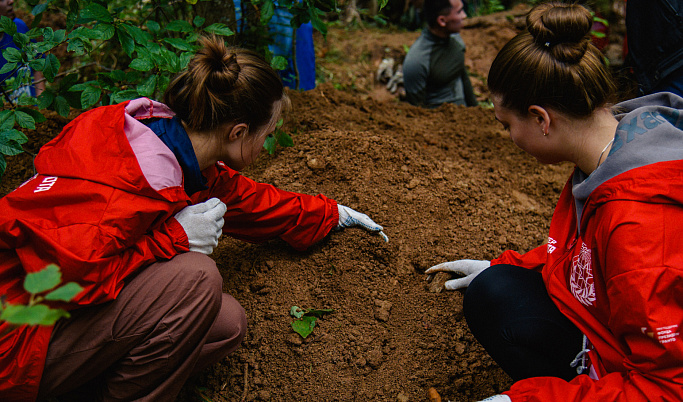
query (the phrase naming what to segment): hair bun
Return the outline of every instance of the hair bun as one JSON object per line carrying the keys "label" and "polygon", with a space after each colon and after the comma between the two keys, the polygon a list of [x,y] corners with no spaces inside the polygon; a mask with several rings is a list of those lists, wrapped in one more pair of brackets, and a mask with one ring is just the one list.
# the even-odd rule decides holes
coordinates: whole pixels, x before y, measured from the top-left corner
{"label": "hair bun", "polygon": [[578,63],[585,53],[591,41],[590,36],[593,20],[591,12],[581,5],[556,2],[549,2],[535,7],[527,16],[527,29],[534,39],[536,44],[547,51],[559,61],[567,63]]}

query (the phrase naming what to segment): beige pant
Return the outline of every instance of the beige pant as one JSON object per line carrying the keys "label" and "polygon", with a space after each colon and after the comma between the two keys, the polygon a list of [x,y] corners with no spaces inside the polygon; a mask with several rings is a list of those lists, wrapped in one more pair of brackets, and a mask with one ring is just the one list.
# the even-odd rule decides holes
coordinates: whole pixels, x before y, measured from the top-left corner
{"label": "beige pant", "polygon": [[40,385],[39,400],[64,395],[63,400],[146,401],[173,401],[188,378],[210,365],[219,361],[238,347],[246,332],[246,318],[244,310],[233,297],[222,293],[222,279],[213,260],[203,254],[191,252],[176,256],[172,260],[153,264],[142,270],[126,284],[116,300],[104,304],[84,308],[71,312],[71,318],[60,320],[56,325],[50,341],[44,373]]}

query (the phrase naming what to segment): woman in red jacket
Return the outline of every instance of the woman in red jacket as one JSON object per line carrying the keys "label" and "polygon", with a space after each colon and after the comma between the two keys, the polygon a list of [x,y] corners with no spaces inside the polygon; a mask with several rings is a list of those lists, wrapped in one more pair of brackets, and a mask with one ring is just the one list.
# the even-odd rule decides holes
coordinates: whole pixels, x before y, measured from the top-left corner
{"label": "woman in red jacket", "polygon": [[[0,291],[8,303],[26,304],[28,296],[21,285],[25,276],[54,263],[61,268],[63,282],[75,281],[85,288],[68,304],[54,305],[71,311],[71,317],[51,326],[21,326],[0,338],[0,401],[27,401],[65,395],[65,400],[173,400],[188,377],[236,350],[246,331],[245,311],[233,297],[222,293],[222,279],[210,255],[222,233],[254,243],[279,237],[301,250],[323,239],[332,229],[358,225],[376,233],[383,229],[367,217],[328,198],[289,192],[241,176],[238,172],[254,161],[289,102],[278,76],[263,59],[246,50],[228,48],[218,39],[208,39],[187,68],[170,83],[162,103],[143,98],[86,112],[67,125],[61,134],[42,148],[35,161],[37,175],[0,200]],[[8,324],[0,322],[0,333],[5,333]]]}
{"label": "woman in red jacket", "polygon": [[683,99],[671,93],[660,93],[609,106],[614,87],[602,54],[590,43],[591,13],[580,5],[554,2],[538,5],[527,15],[527,30],[511,40],[494,59],[488,79],[497,118],[509,132],[514,143],[543,163],[573,162],[576,168],[561,194],[552,219],[547,243],[522,255],[510,250],[493,260],[461,260],[435,265],[426,272],[451,271],[465,276],[445,283],[448,290],[467,287],[463,308],[470,329],[491,356],[515,381],[510,390],[487,399],[493,401],[683,401],[683,341],[679,332],[683,323],[683,174]]}

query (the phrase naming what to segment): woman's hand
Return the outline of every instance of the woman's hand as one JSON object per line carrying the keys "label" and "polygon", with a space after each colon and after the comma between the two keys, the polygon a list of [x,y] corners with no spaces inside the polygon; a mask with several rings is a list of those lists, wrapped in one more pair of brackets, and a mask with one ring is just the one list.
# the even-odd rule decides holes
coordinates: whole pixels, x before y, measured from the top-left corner
{"label": "woman's hand", "polygon": [[441,263],[426,270],[425,273],[429,274],[433,274],[437,272],[453,272],[464,276],[465,277],[450,280],[445,282],[444,287],[448,290],[454,290],[464,288],[466,288],[475,277],[482,271],[490,266],[490,261],[486,260],[478,260],[464,259],[455,261]]}
{"label": "woman's hand", "polygon": [[199,252],[207,255],[211,254],[218,243],[218,239],[222,233],[222,229],[224,222],[223,217],[227,210],[226,205],[217,198],[212,198],[202,203],[187,206],[174,216],[183,228],[188,238],[190,252],[191,251]]}
{"label": "woman's hand", "polygon": [[388,237],[383,232],[383,227],[377,224],[365,214],[358,212],[348,207],[338,204],[339,218],[339,222],[336,229],[342,229],[347,227],[358,226],[372,232],[378,232],[381,237],[388,243]]}

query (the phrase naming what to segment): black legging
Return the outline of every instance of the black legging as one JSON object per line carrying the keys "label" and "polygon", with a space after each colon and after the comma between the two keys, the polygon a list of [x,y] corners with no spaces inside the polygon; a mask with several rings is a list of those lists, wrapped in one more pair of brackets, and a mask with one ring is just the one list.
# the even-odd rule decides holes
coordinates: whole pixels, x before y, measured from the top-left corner
{"label": "black legging", "polygon": [[513,265],[495,265],[483,271],[469,284],[464,299],[464,313],[471,332],[503,370],[515,381],[530,377],[547,376],[557,377],[569,380],[577,376],[577,370],[569,365],[582,348],[583,336],[579,329],[564,316],[553,303],[549,297],[540,273]]}

